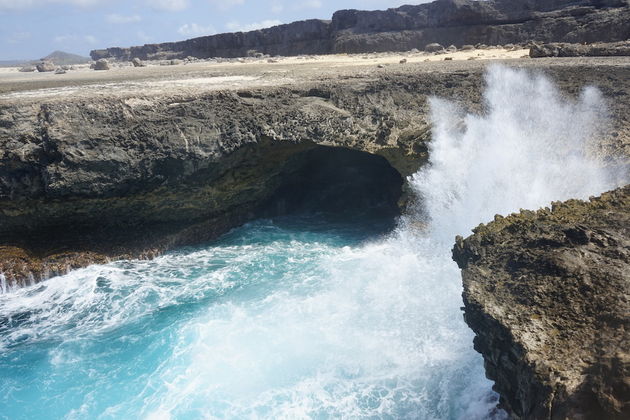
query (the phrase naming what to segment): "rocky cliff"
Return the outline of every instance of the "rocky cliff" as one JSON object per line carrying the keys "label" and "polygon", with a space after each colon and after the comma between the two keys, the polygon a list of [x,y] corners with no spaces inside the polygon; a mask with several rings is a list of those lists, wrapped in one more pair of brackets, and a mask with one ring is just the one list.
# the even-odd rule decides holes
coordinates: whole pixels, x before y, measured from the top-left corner
{"label": "rocky cliff", "polygon": [[[481,106],[484,64],[479,61],[392,64],[388,66],[362,65],[361,59],[348,65],[323,65],[315,59],[311,64],[263,64],[162,66],[97,73],[76,74],[77,80],[39,77],[47,88],[24,91],[22,85],[0,84],[0,205],[0,270],[11,284],[24,284],[107,259],[150,257],[174,247],[208,240],[252,218],[304,209],[333,210],[328,205],[336,202],[350,210],[373,208],[394,214],[405,201],[404,177],[415,172],[426,159],[430,135],[427,98],[432,95],[456,98],[474,110]],[[617,98],[610,108],[614,123],[599,152],[606,155],[630,156],[630,67],[604,58],[580,63],[544,61],[546,71],[568,95],[577,95],[583,86],[595,84],[608,96]],[[539,67],[541,62],[527,59],[516,65]],[[29,89],[41,86],[28,78],[24,82]]]}
{"label": "rocky cliff", "polygon": [[487,376],[495,381],[495,390],[501,395],[500,404],[516,419],[630,419],[630,261],[630,185],[587,201],[570,200],[536,212],[526,211],[505,218],[497,216],[494,222],[477,227],[468,239],[458,238],[452,255],[462,270],[464,288],[465,320],[476,334],[474,346],[484,357]]}
{"label": "rocky cliff", "polygon": [[191,56],[201,58],[246,56],[251,49],[265,54],[286,56],[307,54],[354,53],[381,51],[406,51],[415,48],[423,49],[427,44],[438,42],[445,45],[484,44],[493,45],[525,42],[529,41],[582,43],[587,42],[610,42],[630,39],[630,6],[627,0],[496,0],[484,1],[462,0],[438,0],[432,3],[378,11],[341,10],[335,13],[330,21],[308,20],[245,33],[231,33],[202,37],[179,42],[146,45],[128,48],[110,48],[91,52],[92,59],[111,58],[122,60],[181,58]]}

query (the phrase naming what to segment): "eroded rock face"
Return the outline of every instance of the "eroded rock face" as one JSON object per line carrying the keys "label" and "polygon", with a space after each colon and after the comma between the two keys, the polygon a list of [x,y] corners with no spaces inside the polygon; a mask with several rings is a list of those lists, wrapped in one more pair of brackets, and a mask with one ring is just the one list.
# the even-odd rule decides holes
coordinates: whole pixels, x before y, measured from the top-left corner
{"label": "eroded rock face", "polygon": [[382,51],[407,51],[415,48],[424,49],[426,45],[437,42],[443,45],[485,44],[492,45],[526,42],[532,40],[544,42],[569,42],[573,43],[622,41],[630,38],[630,7],[626,0],[505,0],[483,1],[461,0],[439,0],[429,4],[409,5],[383,11],[342,10],[335,13],[330,21],[308,20],[245,33],[230,33],[196,38],[184,41],[123,48],[110,48],[91,52],[92,59],[113,58],[128,61],[136,57],[143,59],[170,59],[191,56],[200,58],[217,57],[244,57],[251,49],[264,54],[288,56],[306,54],[359,53]]}
{"label": "eroded rock face", "polygon": [[483,354],[487,376],[495,381],[495,389],[501,396],[500,404],[516,419],[630,419],[630,252],[630,185],[585,202],[576,200],[553,204],[552,210],[526,211],[504,218],[497,216],[494,222],[477,227],[468,239],[458,238],[452,255],[462,270],[464,288],[465,320],[475,333],[475,349]]}

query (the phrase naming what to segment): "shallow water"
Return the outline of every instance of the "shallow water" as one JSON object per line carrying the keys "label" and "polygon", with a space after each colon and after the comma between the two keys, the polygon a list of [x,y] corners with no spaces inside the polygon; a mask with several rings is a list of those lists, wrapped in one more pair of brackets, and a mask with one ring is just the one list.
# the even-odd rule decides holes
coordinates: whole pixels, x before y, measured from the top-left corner
{"label": "shallow water", "polygon": [[150,261],[125,261],[82,269],[41,284],[0,294],[0,419],[131,419],[265,418],[272,419],[473,419],[505,417],[495,406],[497,398],[484,374],[482,358],[472,348],[473,335],[463,322],[460,272],[449,256],[455,234],[467,235],[476,224],[490,220],[495,214],[548,205],[553,200],[589,197],[627,181],[627,175],[601,166],[587,151],[589,142],[596,138],[607,122],[605,102],[597,90],[589,87],[578,100],[566,100],[545,77],[496,66],[487,74],[486,114],[468,114],[450,102],[434,99],[431,103],[434,128],[430,164],[408,180],[420,200],[393,228],[390,221],[355,215],[349,220],[304,216],[258,221],[236,229],[218,241],[199,248],[181,250]]}

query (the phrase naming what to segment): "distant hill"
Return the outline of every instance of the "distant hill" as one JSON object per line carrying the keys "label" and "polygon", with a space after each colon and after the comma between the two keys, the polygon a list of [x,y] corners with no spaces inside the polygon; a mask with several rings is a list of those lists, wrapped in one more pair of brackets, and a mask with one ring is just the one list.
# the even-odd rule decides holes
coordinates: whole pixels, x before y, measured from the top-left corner
{"label": "distant hill", "polygon": [[60,66],[65,65],[69,65],[84,64],[88,63],[91,59],[86,57],[61,51],[55,51],[50,54],[38,60],[0,60],[0,67],[19,67],[33,65],[41,61],[51,61],[55,64]]}
{"label": "distant hill", "polygon": [[87,63],[91,60],[89,57],[85,57],[78,55],[60,51],[54,51],[54,52],[43,58],[40,60],[47,61],[51,61],[55,64],[60,65],[66,65],[83,64]]}

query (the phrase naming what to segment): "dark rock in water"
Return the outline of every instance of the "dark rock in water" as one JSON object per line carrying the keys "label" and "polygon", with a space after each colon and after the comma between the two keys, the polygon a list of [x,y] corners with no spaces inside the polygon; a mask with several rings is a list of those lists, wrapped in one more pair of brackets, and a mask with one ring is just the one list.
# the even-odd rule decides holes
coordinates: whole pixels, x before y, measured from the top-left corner
{"label": "dark rock in water", "polygon": [[444,48],[441,44],[437,43],[432,43],[425,46],[425,51],[433,53],[442,51],[445,49]]}
{"label": "dark rock in water", "polygon": [[137,58],[133,58],[132,61],[131,61],[134,67],[145,67],[145,65],[140,59],[136,57]]}
{"label": "dark rock in water", "polygon": [[407,63],[407,59],[403,58],[405,59],[402,59],[398,62],[401,64],[405,64]]}
{"label": "dark rock in water", "polygon": [[38,69],[34,66],[26,66],[19,69],[20,72],[34,72]]}
{"label": "dark rock in water", "polygon": [[630,39],[630,6],[626,0],[497,0],[482,1],[461,0],[439,0],[429,4],[408,5],[382,11],[341,10],[333,14],[332,21],[307,20],[260,30],[207,36],[183,41],[123,48],[113,48],[91,51],[92,59],[111,58],[128,61],[135,57],[142,59],[161,60],[180,59],[190,56],[201,58],[220,57],[244,57],[253,52],[261,54],[291,56],[307,54],[356,53],[391,51],[406,51],[435,42],[445,45],[484,44],[499,45],[511,43],[516,44],[532,40],[543,42],[614,42]]}
{"label": "dark rock in water", "polygon": [[51,72],[55,71],[57,67],[53,63],[48,61],[44,61],[36,65],[36,68],[38,72]]}
{"label": "dark rock in water", "polygon": [[474,348],[483,354],[487,376],[495,382],[495,389],[500,395],[500,406],[518,419],[629,419],[630,413],[630,185],[585,202],[576,200],[553,204],[552,210],[526,211],[503,218],[497,215],[494,222],[477,227],[468,239],[458,237],[453,252],[454,259],[462,270],[464,289],[465,320],[475,333]]}
{"label": "dark rock in water", "polygon": [[107,59],[99,59],[91,66],[93,70],[101,71],[106,70],[110,70],[110,65]]}
{"label": "dark rock in water", "polygon": [[566,57],[611,56],[630,56],[630,41],[624,41],[626,42],[606,43],[582,44],[554,43],[542,44],[534,43],[530,49],[530,57],[534,58],[547,57]]}

